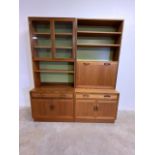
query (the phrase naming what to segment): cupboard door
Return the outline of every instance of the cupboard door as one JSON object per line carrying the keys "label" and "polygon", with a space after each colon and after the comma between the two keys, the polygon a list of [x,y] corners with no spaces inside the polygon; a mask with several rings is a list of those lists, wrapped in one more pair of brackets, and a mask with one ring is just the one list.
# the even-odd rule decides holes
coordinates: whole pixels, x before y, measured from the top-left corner
{"label": "cupboard door", "polygon": [[77,78],[75,79],[77,79],[76,83],[77,87],[81,87],[96,88],[114,88],[115,86],[116,79],[117,67],[117,62],[88,62],[80,61],[78,62],[77,63],[77,75],[76,73]]}
{"label": "cupboard door", "polygon": [[91,100],[79,99],[80,100],[76,100],[75,113],[75,119],[78,121],[94,121],[95,119],[95,105],[96,101],[95,100]]}
{"label": "cupboard door", "polygon": [[62,120],[60,121],[67,120],[73,120],[73,100],[69,99],[32,99],[32,113],[34,118],[37,118],[43,120],[53,120],[57,121]]}
{"label": "cupboard door", "polygon": [[107,120],[108,122],[108,120],[111,121],[109,120],[114,121],[116,119],[117,111],[117,101],[110,101],[98,100],[96,104],[97,107],[96,110],[97,108],[96,113],[96,121],[98,122],[102,122],[103,120],[103,122]]}

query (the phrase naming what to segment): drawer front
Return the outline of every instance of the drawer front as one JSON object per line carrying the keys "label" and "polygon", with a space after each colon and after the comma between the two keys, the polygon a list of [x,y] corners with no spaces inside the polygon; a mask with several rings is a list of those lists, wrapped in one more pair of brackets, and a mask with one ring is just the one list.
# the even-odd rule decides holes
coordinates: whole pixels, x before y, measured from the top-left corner
{"label": "drawer front", "polygon": [[32,97],[41,98],[73,98],[73,94],[69,93],[65,94],[66,93],[32,93],[31,95]]}
{"label": "drawer front", "polygon": [[33,98],[31,99],[32,109],[32,114],[33,118],[42,118],[54,120],[62,120],[62,121],[66,119],[73,119],[73,100],[71,99],[39,99]]}
{"label": "drawer front", "polygon": [[118,95],[112,94],[96,94],[82,93],[77,93],[76,95],[76,99],[98,99],[113,100],[117,100],[118,99]]}

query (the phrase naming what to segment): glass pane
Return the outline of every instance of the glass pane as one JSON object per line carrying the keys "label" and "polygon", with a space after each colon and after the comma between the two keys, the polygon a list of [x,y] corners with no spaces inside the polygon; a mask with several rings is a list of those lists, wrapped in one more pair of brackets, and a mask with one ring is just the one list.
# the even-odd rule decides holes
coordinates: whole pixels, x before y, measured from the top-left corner
{"label": "glass pane", "polygon": [[55,22],[55,32],[58,33],[72,33],[72,22]]}
{"label": "glass pane", "polygon": [[69,49],[57,49],[56,52],[56,58],[72,58],[72,48],[71,50]]}
{"label": "glass pane", "polygon": [[41,58],[48,58],[52,57],[51,52],[51,50],[49,49],[36,49],[36,57]]}
{"label": "glass pane", "polygon": [[60,36],[62,37],[58,36],[60,37],[56,37],[56,47],[63,47],[61,46],[68,47],[72,47],[72,37],[68,36],[62,36],[64,37]]}

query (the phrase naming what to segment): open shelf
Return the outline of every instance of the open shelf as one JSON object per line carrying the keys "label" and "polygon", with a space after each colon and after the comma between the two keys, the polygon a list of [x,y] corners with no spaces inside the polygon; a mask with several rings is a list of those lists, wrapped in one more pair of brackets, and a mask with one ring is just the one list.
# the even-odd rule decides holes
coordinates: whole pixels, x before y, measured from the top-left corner
{"label": "open shelf", "polygon": [[77,34],[79,36],[116,36],[116,37],[122,34],[121,32],[107,32],[97,31],[99,32],[95,31],[78,31]]}
{"label": "open shelf", "polygon": [[51,59],[53,58],[34,58],[33,61],[40,61],[53,62],[74,62],[74,59],[69,59],[57,58]]}
{"label": "open shelf", "polygon": [[72,47],[68,46],[57,46],[56,49],[72,49]]}
{"label": "open shelf", "polygon": [[93,48],[86,47],[88,48],[81,48],[81,47],[77,49],[77,59],[84,60],[102,60],[111,61],[113,58],[113,53],[114,55],[115,50],[108,47],[96,48],[97,47]]}
{"label": "open shelf", "polygon": [[70,83],[58,82],[53,82],[55,83],[49,82],[51,83],[47,82],[41,82],[41,86],[39,88],[35,88],[35,89],[39,89],[40,91],[44,90],[45,92],[47,89],[47,92],[52,91],[59,90],[60,88],[62,92],[63,89],[64,91],[69,90],[73,91],[74,85],[74,83]]}
{"label": "open shelf", "polygon": [[120,47],[120,44],[77,44],[78,47]]}
{"label": "open shelf", "polygon": [[72,74],[63,74],[57,73],[53,72],[55,73],[51,72],[53,73],[49,72],[51,73],[47,72],[41,72],[40,74],[41,82],[54,83],[61,83],[59,82],[66,83],[73,83],[74,81],[74,75]]}
{"label": "open shelf", "polygon": [[52,34],[49,32],[34,32],[33,35],[40,36],[45,36],[43,35],[47,36],[45,35],[49,36]]}
{"label": "open shelf", "polygon": [[39,72],[52,73],[69,73],[74,74],[74,71],[70,70],[55,70],[57,69],[53,70],[46,69],[42,69],[40,70],[35,70],[35,72]]}
{"label": "open shelf", "polygon": [[72,36],[72,33],[55,33],[56,36]]}
{"label": "open shelf", "polygon": [[42,49],[46,48],[44,49],[51,49],[51,47],[49,46],[34,46],[34,48]]}

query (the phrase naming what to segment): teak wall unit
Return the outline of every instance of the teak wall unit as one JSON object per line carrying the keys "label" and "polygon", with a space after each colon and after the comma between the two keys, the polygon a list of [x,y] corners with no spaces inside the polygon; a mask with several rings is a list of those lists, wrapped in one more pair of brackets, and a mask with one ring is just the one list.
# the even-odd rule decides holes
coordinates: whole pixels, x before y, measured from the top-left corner
{"label": "teak wall unit", "polygon": [[115,90],[116,84],[119,61],[121,43],[123,24],[123,20],[97,19],[87,19],[63,18],[29,17],[29,23],[30,35],[32,58],[34,81],[35,88],[30,91],[32,114],[33,119],[36,121],[69,121],[92,122],[112,122],[116,121],[119,98],[119,93]]}

